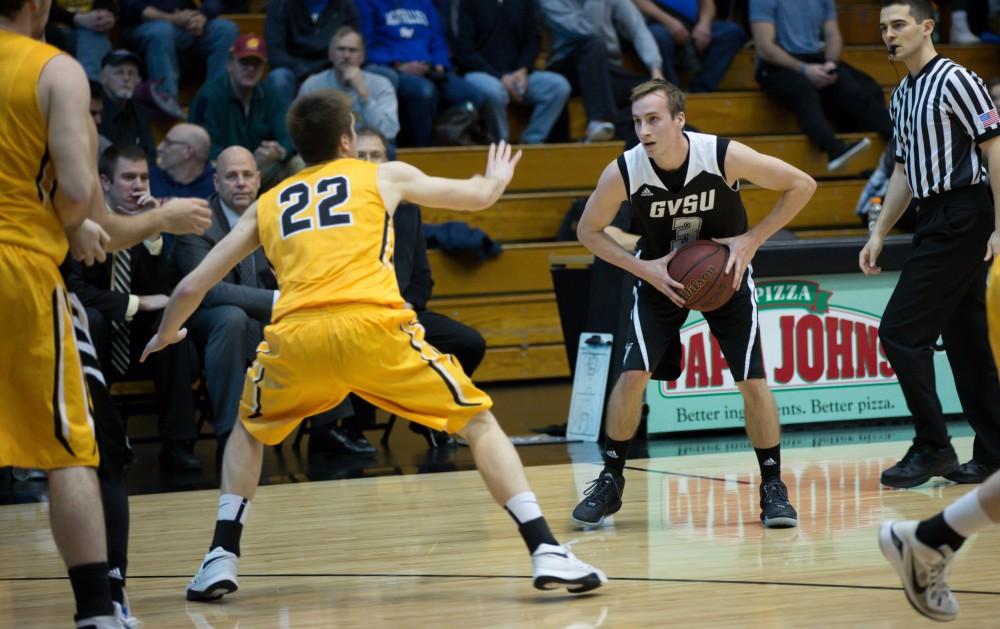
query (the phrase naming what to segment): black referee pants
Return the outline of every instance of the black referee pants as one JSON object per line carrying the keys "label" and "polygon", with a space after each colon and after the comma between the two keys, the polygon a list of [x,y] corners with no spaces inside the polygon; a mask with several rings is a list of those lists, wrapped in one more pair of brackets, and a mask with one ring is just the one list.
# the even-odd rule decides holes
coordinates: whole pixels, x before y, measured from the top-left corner
{"label": "black referee pants", "polygon": [[984,185],[964,188],[921,200],[913,242],[914,252],[904,265],[897,285],[883,315],[879,335],[887,357],[894,369],[914,422],[917,442],[945,448],[950,443],[940,401],[936,392],[932,347],[940,336],[943,341],[965,417],[976,432],[973,456],[980,463],[1000,466],[1000,385],[988,342],[985,302],[985,284],[989,265],[983,261],[987,240],[994,227],[992,203]]}

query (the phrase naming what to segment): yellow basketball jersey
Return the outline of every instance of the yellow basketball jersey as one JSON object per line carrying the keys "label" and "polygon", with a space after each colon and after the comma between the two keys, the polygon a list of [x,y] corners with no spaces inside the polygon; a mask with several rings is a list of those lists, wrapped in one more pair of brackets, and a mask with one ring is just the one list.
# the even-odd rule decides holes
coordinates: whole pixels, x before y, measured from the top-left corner
{"label": "yellow basketball jersey", "polygon": [[0,242],[37,251],[52,258],[58,266],[63,261],[68,250],[68,243],[61,223],[50,200],[55,188],[54,171],[47,150],[47,125],[39,105],[37,94],[38,80],[45,65],[61,51],[40,41],[5,30],[0,30],[0,113],[0,195]]}
{"label": "yellow basketball jersey", "polygon": [[403,305],[393,267],[393,226],[377,187],[377,165],[355,159],[344,158],[306,169],[267,192],[258,201],[258,218],[260,239],[265,252],[274,267],[281,295],[272,315],[272,324],[291,312],[343,304],[368,303],[399,308]]}

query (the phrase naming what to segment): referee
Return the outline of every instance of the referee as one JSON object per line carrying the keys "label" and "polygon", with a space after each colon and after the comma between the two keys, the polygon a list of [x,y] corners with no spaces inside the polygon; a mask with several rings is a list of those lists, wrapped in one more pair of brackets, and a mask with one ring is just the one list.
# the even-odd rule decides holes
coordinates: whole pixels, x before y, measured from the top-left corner
{"label": "referee", "polygon": [[[936,53],[931,37],[935,25],[929,0],[882,0],[880,28],[891,58],[904,62],[909,72],[893,92],[890,108],[896,137],[895,168],[889,182],[882,211],[858,262],[866,276],[880,272],[877,262],[886,235],[914,196],[919,206],[913,253],[905,264],[882,319],[879,334],[885,353],[895,371],[915,424],[915,440],[903,459],[881,475],[883,485],[904,488],[922,484],[936,475],[961,483],[980,483],[1000,466],[1000,385],[989,347],[984,303],[987,261],[1000,253],[1000,217],[995,214],[1000,189],[1000,121],[983,82],[975,73]],[[972,460],[960,466],[950,442],[936,390],[932,346],[942,337],[965,416],[976,432]],[[987,182],[987,165],[991,166],[992,199]]]}

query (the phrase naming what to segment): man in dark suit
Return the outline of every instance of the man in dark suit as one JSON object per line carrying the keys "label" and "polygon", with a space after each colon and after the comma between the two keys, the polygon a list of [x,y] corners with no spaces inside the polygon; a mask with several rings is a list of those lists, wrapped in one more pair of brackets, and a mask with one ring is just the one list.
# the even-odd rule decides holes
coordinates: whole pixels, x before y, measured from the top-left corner
{"label": "man in dark suit", "polygon": [[[148,377],[144,367],[139,365],[138,359],[145,344],[155,331],[170,292],[179,279],[169,258],[171,254],[161,235],[110,255],[105,262],[88,267],[71,262],[66,275],[68,288],[78,296],[86,308],[90,330],[104,373],[112,380],[126,380],[136,377]],[[160,455],[161,465],[170,470],[198,470],[201,463],[192,451],[196,433],[191,385],[194,379],[191,344],[182,342],[152,362],[150,370],[156,391],[160,435],[163,444]],[[128,215],[138,214],[157,206],[148,189],[148,162],[141,147],[129,144],[109,146],[99,161],[99,171],[108,211]]]}
{"label": "man in dark suit", "polygon": [[[277,282],[262,248],[258,248],[209,291],[202,305],[187,323],[191,338],[202,356],[220,454],[236,419],[246,368],[253,358],[256,346],[262,339],[262,329],[270,320],[272,307],[277,297]],[[242,146],[231,146],[222,151],[218,157],[214,179],[215,194],[208,199],[213,215],[213,225],[204,234],[178,237],[174,259],[183,274],[190,273],[229,232],[249,206],[255,201],[260,188],[261,178],[253,154]]]}

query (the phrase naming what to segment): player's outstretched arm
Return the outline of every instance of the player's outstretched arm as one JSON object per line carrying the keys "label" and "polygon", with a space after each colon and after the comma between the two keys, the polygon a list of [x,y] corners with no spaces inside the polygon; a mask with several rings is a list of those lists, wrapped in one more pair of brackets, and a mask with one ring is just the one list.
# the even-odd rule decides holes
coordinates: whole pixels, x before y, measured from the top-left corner
{"label": "player's outstretched arm", "polygon": [[177,235],[192,234],[201,234],[212,225],[212,212],[206,200],[195,198],[175,198],[153,209],[134,215],[124,215],[108,212],[104,205],[103,194],[97,194],[100,200],[91,211],[91,218],[100,224],[110,236],[110,242],[107,246],[107,251],[115,251],[133,246],[144,240],[153,238],[162,233],[169,233]]}
{"label": "player's outstretched arm", "polygon": [[611,224],[622,202],[628,198],[623,179],[616,162],[612,161],[603,171],[596,188],[589,198],[577,227],[577,236],[581,243],[597,256],[610,263],[621,268],[642,279],[662,292],[681,307],[684,301],[673,290],[684,286],[671,278],[667,272],[667,265],[674,254],[655,260],[644,260],[637,258],[624,248],[606,232],[606,228]]}
{"label": "player's outstretched arm", "polygon": [[906,180],[905,172],[903,164],[897,162],[888,183],[880,214],[866,244],[859,254],[859,266],[863,273],[868,276],[875,275],[881,272],[881,268],[876,264],[883,247],[884,237],[900,218],[909,204],[912,197],[912,193]]}
{"label": "player's outstretched arm", "polygon": [[734,288],[738,289],[745,271],[759,247],[776,232],[789,223],[811,198],[816,189],[816,182],[808,174],[781,160],[758,152],[739,142],[731,141],[728,147],[725,160],[725,172],[730,181],[744,179],[766,189],[781,191],[781,195],[771,212],[757,225],[744,234],[736,237],[715,240],[730,247],[730,255],[725,271],[734,270]]}
{"label": "player's outstretched arm", "polygon": [[140,362],[144,362],[148,355],[183,339],[186,335],[186,329],[180,328],[199,306],[208,290],[221,281],[230,270],[260,246],[257,216],[257,206],[255,202],[243,215],[230,232],[216,245],[193,271],[183,278],[173,292],[167,305],[157,333],[151,338],[143,352]]}
{"label": "player's outstretched arm", "polygon": [[400,162],[387,162],[378,167],[378,186],[387,210],[393,213],[397,204],[403,200],[426,206],[462,211],[476,211],[492,207],[500,197],[513,177],[516,166],[523,153],[519,150],[514,155],[510,145],[503,141],[496,145],[490,144],[485,175],[478,175],[462,180],[428,176],[414,166]]}

